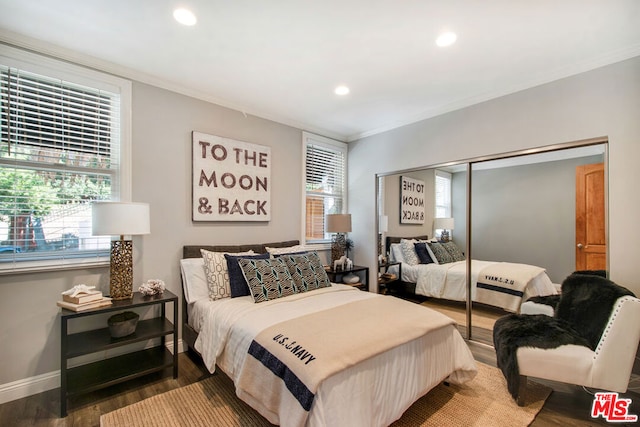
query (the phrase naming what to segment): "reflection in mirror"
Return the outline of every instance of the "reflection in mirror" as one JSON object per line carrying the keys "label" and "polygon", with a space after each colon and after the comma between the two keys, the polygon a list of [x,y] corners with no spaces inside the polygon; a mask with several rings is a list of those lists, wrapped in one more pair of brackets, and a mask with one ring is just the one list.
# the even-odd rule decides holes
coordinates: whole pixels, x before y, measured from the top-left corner
{"label": "reflection in mirror", "polygon": [[[570,148],[555,147],[553,151],[507,157],[496,160],[475,159],[467,163],[451,164],[377,176],[377,204],[380,257],[387,261],[402,263],[380,266],[380,291],[394,294],[436,309],[455,319],[464,337],[492,345],[492,328],[496,319],[510,312],[519,312],[521,304],[529,297],[556,293],[565,277],[575,270],[606,270],[606,201],[604,192],[606,179],[606,141],[599,144],[580,147],[570,143]],[[403,192],[403,182],[424,184],[423,220],[411,221],[417,216],[406,211],[417,206],[411,192]],[[412,241],[412,238],[440,239],[442,230],[435,227],[437,217],[453,219],[445,221],[450,240],[442,251],[443,243]],[[510,294],[499,290],[506,279],[518,288]],[[425,261],[425,253],[437,262]],[[473,300],[467,302],[468,292]],[[470,253],[472,261],[466,259]]]}
{"label": "reflection in mirror", "polygon": [[[479,265],[471,275],[478,274],[477,286],[472,286],[473,305],[471,322],[473,339],[492,344],[492,325],[496,318],[508,312],[518,312],[521,303],[533,296],[558,292],[563,279],[576,270],[606,270],[606,241],[604,180],[605,144],[602,144],[511,158],[471,164],[471,254]],[[502,281],[509,281],[508,287],[503,285]]]}
{"label": "reflection in mirror", "polygon": [[[388,274],[379,278],[381,292],[390,293],[436,309],[448,315],[456,320],[462,333],[466,337],[466,264],[464,260],[466,226],[467,164],[449,164],[378,177],[377,194],[379,241],[379,253],[389,264],[388,268],[381,266],[379,270]],[[447,248],[458,255],[455,262],[437,264],[434,250],[441,249],[445,255],[451,256],[445,247],[435,246],[437,240],[443,237],[443,233],[448,236]]]}

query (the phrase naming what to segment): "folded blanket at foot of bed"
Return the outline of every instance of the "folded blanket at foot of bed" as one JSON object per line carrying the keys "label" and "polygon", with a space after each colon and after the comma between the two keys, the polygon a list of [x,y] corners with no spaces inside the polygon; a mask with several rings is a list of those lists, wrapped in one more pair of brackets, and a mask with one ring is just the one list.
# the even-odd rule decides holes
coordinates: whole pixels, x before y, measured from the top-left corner
{"label": "folded blanket at foot of bed", "polygon": [[287,421],[294,425],[304,425],[318,387],[323,380],[340,371],[401,344],[407,343],[432,331],[453,324],[453,320],[433,310],[388,296],[380,296],[350,303],[304,316],[268,327],[254,338],[240,372],[236,386],[240,397],[245,393],[253,397],[270,395],[268,401],[263,403],[275,415],[284,404],[287,408]]}
{"label": "folded blanket at foot of bed", "polygon": [[545,271],[543,268],[532,265],[500,262],[488,266],[482,269],[479,274],[477,280],[476,301],[505,308],[507,310],[513,312],[518,312],[527,286],[530,281]]}

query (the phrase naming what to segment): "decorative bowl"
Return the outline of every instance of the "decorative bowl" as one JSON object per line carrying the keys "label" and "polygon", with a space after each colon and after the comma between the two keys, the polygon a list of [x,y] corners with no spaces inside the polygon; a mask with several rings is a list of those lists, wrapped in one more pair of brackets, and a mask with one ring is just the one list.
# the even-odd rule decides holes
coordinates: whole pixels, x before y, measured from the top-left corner
{"label": "decorative bowl", "polygon": [[353,273],[349,273],[345,275],[344,275],[342,279],[344,284],[355,284],[360,282],[360,277],[357,275]]}
{"label": "decorative bowl", "polygon": [[139,319],[139,316],[136,312],[126,311],[109,317],[108,322],[110,333],[112,338],[117,338],[124,337],[130,335],[134,333]]}

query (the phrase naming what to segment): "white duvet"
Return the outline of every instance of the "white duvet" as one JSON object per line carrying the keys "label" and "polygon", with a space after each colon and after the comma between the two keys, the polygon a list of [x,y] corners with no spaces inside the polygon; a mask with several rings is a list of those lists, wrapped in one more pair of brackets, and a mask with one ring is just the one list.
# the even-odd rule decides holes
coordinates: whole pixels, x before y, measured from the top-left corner
{"label": "white duvet", "polygon": [[[454,383],[463,383],[473,378],[476,373],[475,360],[454,324],[450,325],[374,357],[329,378],[320,385],[306,424],[312,426],[346,425],[353,426],[385,426],[398,419],[413,402],[443,380],[447,379]],[[217,366],[236,381],[251,341],[262,329],[284,320],[365,298],[382,297],[375,294],[360,291],[349,286],[335,284],[330,287],[271,301],[255,304],[250,296],[212,301],[198,301],[191,309],[199,328],[199,335],[195,345],[208,369],[213,372]],[[285,426],[289,425],[285,409],[271,422]],[[248,402],[260,412],[260,401]]]}
{"label": "white duvet", "polygon": [[[457,301],[466,301],[466,260],[444,264],[426,264],[410,265],[406,263],[402,263],[402,280],[407,282],[416,283],[415,293],[419,295]],[[542,272],[531,280],[526,287],[521,301],[525,301],[530,297],[542,295],[552,295],[557,293],[557,289],[546,273]],[[497,262],[477,260],[472,260],[471,279],[472,301],[477,301],[476,292],[476,286],[479,274],[486,267],[498,264]],[[509,306],[497,303],[491,304],[509,311],[518,311]],[[397,267],[390,268],[391,272],[397,273]],[[491,303],[486,301],[482,302]]]}

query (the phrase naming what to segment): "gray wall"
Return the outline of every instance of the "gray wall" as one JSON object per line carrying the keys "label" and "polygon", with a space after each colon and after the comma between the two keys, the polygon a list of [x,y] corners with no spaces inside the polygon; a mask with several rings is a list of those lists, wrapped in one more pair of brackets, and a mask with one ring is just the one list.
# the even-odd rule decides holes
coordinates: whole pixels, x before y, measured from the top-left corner
{"label": "gray wall", "polygon": [[636,218],[640,203],[640,193],[636,190],[640,177],[640,169],[637,164],[640,155],[640,56],[632,59],[563,79],[356,141],[350,144],[349,171],[349,209],[353,217],[353,238],[360,243],[355,262],[376,268],[376,246],[374,233],[375,209],[375,174],[397,171],[470,158],[605,136],[609,139],[609,254],[611,278],[640,295],[640,283],[636,267],[640,252],[637,242],[640,231],[640,223]]}
{"label": "gray wall", "polygon": [[581,158],[484,170],[473,170],[472,175],[472,253],[474,259],[502,261],[533,264],[545,268],[553,283],[559,283],[575,269],[575,168],[579,165],[603,162],[601,157]]}

